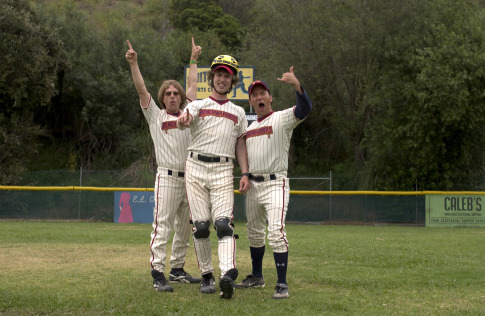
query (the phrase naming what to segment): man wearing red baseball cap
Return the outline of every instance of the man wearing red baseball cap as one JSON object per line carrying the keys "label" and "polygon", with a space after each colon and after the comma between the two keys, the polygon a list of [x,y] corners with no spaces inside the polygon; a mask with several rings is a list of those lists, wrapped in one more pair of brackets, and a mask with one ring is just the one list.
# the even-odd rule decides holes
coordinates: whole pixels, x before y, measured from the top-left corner
{"label": "man wearing red baseball cap", "polygon": [[282,299],[290,297],[286,278],[288,259],[288,244],[285,226],[285,221],[290,193],[289,180],[287,176],[289,147],[293,129],[301,123],[311,111],[312,107],[311,101],[296,77],[291,66],[289,72],[284,73],[281,78],[276,79],[292,86],[296,92],[296,106],[275,113],[272,108],[273,97],[267,84],[259,80],[254,81],[249,87],[249,102],[255,111],[258,119],[249,126],[247,131],[246,136],[251,187],[246,196],[247,235],[249,240],[252,265],[252,273],[245,278],[241,283],[236,284],[236,288],[264,287],[265,283],[262,273],[262,263],[265,250],[265,240],[266,224],[268,231],[268,240],[272,249],[278,278],[273,298]]}

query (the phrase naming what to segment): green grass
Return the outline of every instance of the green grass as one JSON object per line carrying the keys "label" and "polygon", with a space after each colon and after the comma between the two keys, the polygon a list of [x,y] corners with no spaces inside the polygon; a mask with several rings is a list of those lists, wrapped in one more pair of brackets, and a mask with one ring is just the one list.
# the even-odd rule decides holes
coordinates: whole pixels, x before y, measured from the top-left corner
{"label": "green grass", "polygon": [[[236,290],[235,297],[229,301],[220,299],[217,295],[199,294],[198,285],[174,284],[174,293],[161,293],[153,290],[149,264],[149,242],[151,225],[78,222],[0,221],[0,315],[107,315],[303,315],[485,315],[485,229],[404,227],[388,226],[351,226],[287,225],[290,248],[288,279],[291,297],[285,301],[271,299],[276,276],[272,255],[268,244],[263,269],[266,285],[263,289]],[[244,223],[236,223],[236,231],[240,236],[237,245],[237,264],[240,271],[239,281],[250,272],[249,252]],[[195,275],[199,274],[191,241],[185,269]],[[216,234],[212,233],[213,261],[217,274]]]}

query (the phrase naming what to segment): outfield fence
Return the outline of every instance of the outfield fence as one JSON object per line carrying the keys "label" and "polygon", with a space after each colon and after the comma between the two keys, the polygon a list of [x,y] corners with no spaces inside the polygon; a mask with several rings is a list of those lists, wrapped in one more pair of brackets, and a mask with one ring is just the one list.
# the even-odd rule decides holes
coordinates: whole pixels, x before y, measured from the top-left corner
{"label": "outfield fence", "polygon": [[[328,224],[346,223],[351,224],[382,224],[387,223],[417,225],[422,227],[425,223],[425,196],[432,194],[465,194],[470,195],[481,194],[485,192],[448,192],[426,191],[415,192],[351,191],[306,191],[292,190],[287,217],[287,222],[306,222]],[[0,186],[0,218],[7,219],[61,219],[113,221],[113,210],[115,206],[113,200],[114,192],[123,191],[132,191],[153,192],[153,188],[94,187],[64,186],[49,186],[45,187],[25,186]],[[234,220],[245,220],[244,208],[245,204],[244,195],[235,190]]]}
{"label": "outfield fence", "polygon": [[[117,206],[114,200],[115,194],[123,191],[138,192],[153,196],[153,188],[154,174],[148,170],[144,173],[120,171],[99,172],[81,171],[52,171],[32,173],[23,178],[19,186],[0,186],[0,219],[53,219],[113,221]],[[484,191],[461,191],[457,192],[441,191],[332,191],[332,173],[327,176],[300,178],[290,178],[291,193],[286,222],[297,222],[331,224],[361,224],[365,225],[388,224],[400,224],[424,226],[426,218],[426,196],[435,195],[461,195],[474,196],[485,195]],[[234,219],[245,221],[245,196],[235,189]],[[481,200],[479,196],[474,203],[481,207]],[[237,189],[240,179],[236,177],[234,183]],[[476,215],[482,216],[481,209]],[[76,182],[80,185],[71,185]]]}

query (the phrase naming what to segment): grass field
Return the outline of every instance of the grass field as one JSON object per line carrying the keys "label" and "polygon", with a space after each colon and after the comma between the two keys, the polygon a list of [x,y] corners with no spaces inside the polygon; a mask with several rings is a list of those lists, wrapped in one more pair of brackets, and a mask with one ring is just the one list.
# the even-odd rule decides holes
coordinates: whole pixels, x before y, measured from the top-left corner
{"label": "grass field", "polygon": [[[0,221],[0,315],[203,315],[485,315],[485,229],[378,226],[351,226],[287,225],[290,248],[288,275],[290,298],[286,300],[272,300],[272,295],[276,277],[271,251],[268,245],[263,268],[267,287],[260,289],[237,289],[233,300],[222,300],[217,295],[199,294],[198,285],[174,284],[174,293],[163,293],[153,290],[149,267],[149,240],[151,225],[78,222]],[[237,245],[237,262],[240,272],[239,281],[250,272],[250,261],[244,223],[236,223],[236,231],[240,236]],[[191,241],[185,269],[195,275],[199,274]],[[214,246],[213,262],[218,273],[216,250]],[[215,247],[217,234],[211,233],[211,239]]]}

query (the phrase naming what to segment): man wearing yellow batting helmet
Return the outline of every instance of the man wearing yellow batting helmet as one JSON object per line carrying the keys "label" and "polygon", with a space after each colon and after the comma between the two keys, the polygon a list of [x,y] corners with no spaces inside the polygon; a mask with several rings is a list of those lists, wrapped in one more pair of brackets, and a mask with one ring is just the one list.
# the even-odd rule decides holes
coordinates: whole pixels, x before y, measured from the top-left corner
{"label": "man wearing yellow batting helmet", "polygon": [[215,226],[218,239],[218,252],[221,275],[219,285],[221,298],[229,299],[233,296],[236,279],[238,275],[235,259],[236,247],[233,226],[234,189],[233,184],[234,178],[233,173],[234,161],[237,157],[242,173],[247,175],[241,178],[239,189],[242,193],[248,191],[250,185],[248,177],[248,164],[246,144],[246,136],[247,122],[244,109],[234,104],[229,100],[227,95],[234,87],[238,81],[238,64],[236,59],[228,55],[219,55],[213,61],[208,74],[211,91],[210,97],[202,100],[192,102],[187,106],[187,110],[179,117],[177,125],[182,129],[190,127],[192,140],[188,148],[188,155],[185,168],[186,180],[186,189],[193,225],[194,246],[202,276],[200,291],[207,294],[215,292],[215,285],[214,270],[211,260],[211,246],[209,238],[211,223]]}

